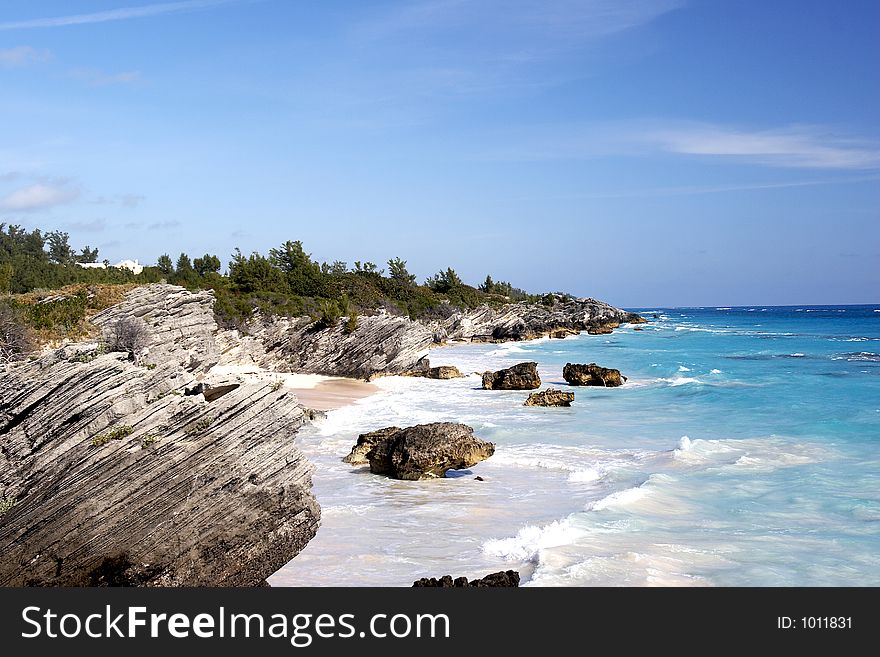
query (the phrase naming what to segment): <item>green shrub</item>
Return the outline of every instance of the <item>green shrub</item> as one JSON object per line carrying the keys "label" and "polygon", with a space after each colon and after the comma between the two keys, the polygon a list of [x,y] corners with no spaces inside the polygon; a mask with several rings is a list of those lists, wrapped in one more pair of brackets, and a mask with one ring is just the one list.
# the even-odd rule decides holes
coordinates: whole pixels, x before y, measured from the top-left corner
{"label": "green shrub", "polygon": [[142,445],[142,449],[145,449],[151,445],[154,444],[160,440],[159,436],[151,433],[143,437],[141,447]]}
{"label": "green shrub", "polygon": [[5,515],[9,511],[17,504],[17,500],[13,497],[2,496],[4,497],[0,497],[0,516]]}
{"label": "green shrub", "polygon": [[357,329],[358,323],[358,315],[356,311],[352,310],[349,313],[349,315],[344,327],[344,332],[349,335],[353,333]]}
{"label": "green shrub", "polygon": [[102,434],[97,435],[92,438],[92,442],[93,446],[99,447],[107,443],[111,440],[120,440],[132,434],[134,430],[130,425],[120,425]]}

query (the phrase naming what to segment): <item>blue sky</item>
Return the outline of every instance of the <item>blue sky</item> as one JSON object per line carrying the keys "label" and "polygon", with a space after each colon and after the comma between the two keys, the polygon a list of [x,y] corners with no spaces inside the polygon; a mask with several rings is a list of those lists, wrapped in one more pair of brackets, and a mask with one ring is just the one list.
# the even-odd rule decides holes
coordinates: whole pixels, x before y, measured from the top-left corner
{"label": "blue sky", "polygon": [[300,239],[316,259],[380,262],[401,255],[421,278],[449,265],[474,284],[489,274],[534,291],[562,289],[628,306],[878,302],[880,286],[880,3],[871,1],[571,0],[458,0],[370,1],[206,0],[154,2],[143,0],[6,0],[0,12],[0,221],[69,231],[75,245],[100,246],[102,257],[153,262],[162,252],[215,253],[226,259],[234,248],[263,251],[287,239]]}

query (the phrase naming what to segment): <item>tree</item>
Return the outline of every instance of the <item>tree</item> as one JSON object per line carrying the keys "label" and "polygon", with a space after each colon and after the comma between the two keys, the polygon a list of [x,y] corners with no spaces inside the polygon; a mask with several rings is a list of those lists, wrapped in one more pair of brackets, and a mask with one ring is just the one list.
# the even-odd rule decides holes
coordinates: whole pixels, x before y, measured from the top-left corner
{"label": "tree", "polygon": [[15,270],[13,264],[10,262],[3,262],[0,266],[0,292],[5,293],[11,291],[14,274]]}
{"label": "tree", "polygon": [[309,267],[313,265],[309,254],[305,254],[301,241],[288,241],[284,243],[280,249],[276,248],[270,249],[269,256],[271,262],[285,273],[289,273]]}
{"label": "tree", "polygon": [[194,272],[191,260],[185,253],[181,253],[177,260],[175,271],[178,276],[187,277]]}
{"label": "tree", "polygon": [[221,263],[218,257],[214,255],[205,254],[204,256],[193,260],[193,266],[196,272],[203,277],[210,273],[218,273],[221,267]]}
{"label": "tree", "polygon": [[348,269],[347,263],[339,260],[335,260],[328,268],[328,273],[331,275],[338,276],[342,275],[346,273]]}
{"label": "tree", "polygon": [[451,289],[463,285],[462,281],[455,271],[451,268],[447,268],[447,270],[438,272],[438,274],[426,280],[426,285],[434,291],[443,293]]}
{"label": "tree", "polygon": [[149,338],[147,328],[142,320],[132,317],[124,317],[116,321],[106,332],[107,345],[110,351],[122,351],[128,352],[130,360],[136,360],[137,354],[148,345]]}
{"label": "tree", "polygon": [[88,245],[82,249],[80,254],[75,256],[75,261],[79,263],[96,263],[98,259],[98,248],[91,249]]}
{"label": "tree", "polygon": [[157,263],[157,267],[161,273],[167,276],[174,273],[174,269],[172,261],[168,254],[164,254],[158,257]]}
{"label": "tree", "polygon": [[49,248],[49,261],[55,264],[67,265],[74,262],[75,254],[69,243],[69,234],[61,231],[51,231],[47,236],[46,241]]}
{"label": "tree", "polygon": [[406,285],[414,285],[416,278],[416,276],[409,273],[406,267],[407,262],[398,257],[387,261],[390,277],[394,280],[404,283]]}
{"label": "tree", "polygon": [[489,294],[494,293],[495,284],[490,275],[487,276],[483,284],[480,285],[479,288],[482,292]]}

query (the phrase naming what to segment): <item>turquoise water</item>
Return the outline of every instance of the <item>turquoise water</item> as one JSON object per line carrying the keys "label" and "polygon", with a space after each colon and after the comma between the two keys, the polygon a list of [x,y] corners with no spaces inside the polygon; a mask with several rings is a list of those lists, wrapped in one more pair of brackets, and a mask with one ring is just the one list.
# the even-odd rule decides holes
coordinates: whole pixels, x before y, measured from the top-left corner
{"label": "turquoise water", "polygon": [[[299,441],[316,464],[315,489],[325,513],[321,530],[307,549],[272,579],[272,584],[322,584],[405,585],[425,575],[474,576],[502,568],[519,569],[528,585],[880,585],[880,306],[810,307],[757,307],[749,308],[637,309],[653,321],[638,331],[627,325],[608,335],[494,345],[460,345],[432,351],[432,363],[456,365],[469,374],[534,359],[546,386],[565,387],[561,372],[565,362],[593,362],[620,369],[629,381],[617,389],[573,388],[577,398],[570,410],[521,407],[526,392],[480,391],[477,375],[451,382],[392,378],[380,380],[381,393],[330,414],[326,422],[304,432]],[[439,420],[465,421],[478,435],[497,444],[496,455],[472,469],[440,481],[395,482],[339,462],[361,430]]]}

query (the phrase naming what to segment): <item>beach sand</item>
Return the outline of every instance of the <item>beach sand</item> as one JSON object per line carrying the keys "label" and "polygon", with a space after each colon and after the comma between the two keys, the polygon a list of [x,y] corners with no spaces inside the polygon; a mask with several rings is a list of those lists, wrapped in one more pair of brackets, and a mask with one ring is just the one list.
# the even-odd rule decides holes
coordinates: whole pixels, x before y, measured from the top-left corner
{"label": "beach sand", "polygon": [[340,408],[377,392],[379,388],[373,384],[361,380],[339,377],[333,377],[315,374],[296,374],[275,372],[252,365],[217,365],[209,373],[209,378],[232,378],[243,381],[277,381],[294,393],[302,406],[316,410],[326,411]]}

